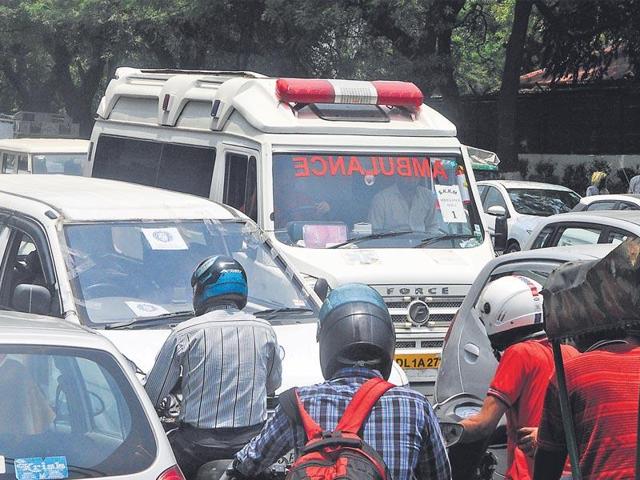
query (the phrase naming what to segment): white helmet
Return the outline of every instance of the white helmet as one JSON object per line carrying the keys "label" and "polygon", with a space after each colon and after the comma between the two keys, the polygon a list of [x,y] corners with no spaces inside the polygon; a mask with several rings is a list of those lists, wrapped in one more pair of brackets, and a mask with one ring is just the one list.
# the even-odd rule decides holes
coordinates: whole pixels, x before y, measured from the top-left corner
{"label": "white helmet", "polygon": [[[491,282],[484,290],[478,302],[476,309],[490,339],[496,335],[516,329],[527,327],[532,331],[541,330],[543,326],[543,298],[540,293],[542,286],[537,282],[527,277],[514,275],[502,277]],[[532,327],[539,326],[538,330]]]}

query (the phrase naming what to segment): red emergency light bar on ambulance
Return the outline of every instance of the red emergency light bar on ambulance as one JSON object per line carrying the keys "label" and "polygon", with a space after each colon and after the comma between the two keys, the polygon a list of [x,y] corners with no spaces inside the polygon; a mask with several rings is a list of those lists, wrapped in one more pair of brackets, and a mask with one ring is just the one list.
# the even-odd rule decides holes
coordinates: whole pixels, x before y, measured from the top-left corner
{"label": "red emergency light bar on ambulance", "polygon": [[[331,288],[350,282],[367,283],[384,297],[396,326],[396,359],[407,371],[413,387],[428,393],[437,375],[442,342],[451,320],[482,267],[495,256],[486,227],[469,157],[457,138],[455,125],[424,101],[426,97],[414,83],[399,81],[366,81],[267,77],[253,72],[152,70],[119,68],[99,105],[91,140],[94,146],[88,163],[92,176],[141,183],[208,197],[234,207],[256,221],[273,245],[302,275],[307,287],[314,287],[318,279],[325,279]],[[288,378],[299,376],[293,385],[312,382],[307,364],[288,364]],[[271,319],[293,333],[298,329],[298,312],[281,312]],[[258,254],[237,259],[248,271],[267,268]],[[224,252],[224,244],[202,245],[203,252]],[[300,336],[299,352],[312,352],[313,345]],[[250,281],[250,292],[271,287]],[[139,249],[147,247],[143,237]]]}
{"label": "red emergency light bar on ambulance", "polygon": [[422,93],[416,85],[410,82],[390,81],[364,81],[316,79],[281,78],[276,81],[276,95],[281,101],[294,103],[309,104],[316,103],[361,104],[394,106],[417,110],[422,104],[424,98]]}

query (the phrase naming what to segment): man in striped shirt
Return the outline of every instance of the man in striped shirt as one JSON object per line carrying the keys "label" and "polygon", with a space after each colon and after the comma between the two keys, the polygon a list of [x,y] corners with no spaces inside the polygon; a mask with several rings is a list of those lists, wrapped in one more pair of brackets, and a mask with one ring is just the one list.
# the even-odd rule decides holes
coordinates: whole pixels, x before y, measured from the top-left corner
{"label": "man in striped shirt", "polygon": [[216,256],[204,260],[195,270],[191,282],[194,289],[194,308],[196,317],[177,326],[166,340],[150,373],[145,388],[156,408],[179,384],[183,397],[180,414],[180,427],[169,434],[169,439],[180,467],[187,478],[194,477],[200,466],[212,460],[229,458],[261,430],[267,416],[266,403],[267,395],[274,393],[281,383],[281,361],[276,335],[269,323],[241,310],[246,305],[248,289],[246,275],[241,265],[230,257]]}

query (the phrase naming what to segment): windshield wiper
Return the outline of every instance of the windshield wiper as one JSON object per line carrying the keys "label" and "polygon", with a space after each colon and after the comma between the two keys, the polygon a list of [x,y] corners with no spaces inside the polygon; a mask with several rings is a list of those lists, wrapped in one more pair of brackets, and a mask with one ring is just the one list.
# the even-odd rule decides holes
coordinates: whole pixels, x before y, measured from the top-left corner
{"label": "windshield wiper", "polygon": [[142,326],[150,324],[163,322],[165,320],[174,318],[178,318],[190,315],[194,315],[194,311],[181,311],[177,312],[171,312],[151,317],[141,317],[123,322],[110,323],[104,325],[104,330],[119,329],[124,329],[128,327]]}
{"label": "windshield wiper", "polygon": [[372,234],[362,236],[354,237],[344,242],[328,247],[326,248],[332,249],[339,248],[351,244],[356,244],[362,241],[378,239],[399,236],[406,234],[415,233],[411,230],[404,230],[400,231],[391,231]]}
{"label": "windshield wiper", "polygon": [[475,235],[465,234],[448,234],[446,235],[436,236],[423,239],[420,243],[415,246],[415,248],[420,248],[428,246],[439,241],[451,240],[460,239],[468,239],[475,238]]}
{"label": "windshield wiper", "polygon": [[290,307],[282,307],[280,308],[268,309],[259,311],[253,313],[256,317],[263,318],[267,320],[275,319],[279,314],[300,313],[306,313],[314,311],[308,308]]}

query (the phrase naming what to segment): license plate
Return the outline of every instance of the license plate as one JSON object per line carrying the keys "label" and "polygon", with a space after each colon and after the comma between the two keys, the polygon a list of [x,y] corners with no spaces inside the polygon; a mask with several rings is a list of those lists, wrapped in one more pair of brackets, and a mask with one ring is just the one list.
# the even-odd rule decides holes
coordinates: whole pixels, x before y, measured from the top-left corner
{"label": "license plate", "polygon": [[402,369],[435,369],[439,368],[441,357],[440,359],[440,354],[397,354],[394,359]]}

